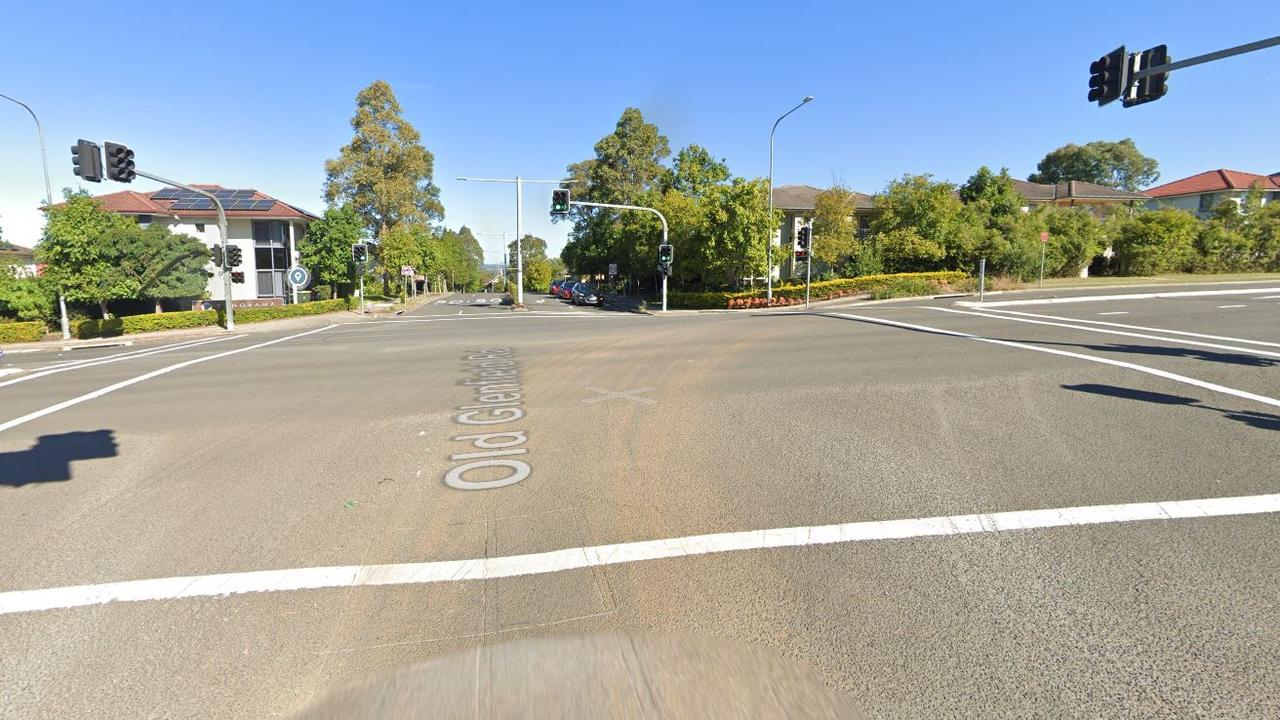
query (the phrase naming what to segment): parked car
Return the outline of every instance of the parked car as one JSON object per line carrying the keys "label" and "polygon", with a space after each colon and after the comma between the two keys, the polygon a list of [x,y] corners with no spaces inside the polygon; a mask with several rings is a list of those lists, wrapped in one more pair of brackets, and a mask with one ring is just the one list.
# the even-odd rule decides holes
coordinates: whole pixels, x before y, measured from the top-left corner
{"label": "parked car", "polygon": [[567,281],[564,279],[557,279],[550,282],[549,296],[550,295],[558,297],[559,295],[559,289],[561,285]]}
{"label": "parked car", "polygon": [[595,287],[586,283],[579,282],[573,286],[571,299],[573,304],[578,305],[587,305],[602,306],[604,296],[602,291]]}
{"label": "parked car", "polygon": [[558,297],[563,300],[571,300],[572,296],[572,288],[576,281],[566,280],[558,287]]}

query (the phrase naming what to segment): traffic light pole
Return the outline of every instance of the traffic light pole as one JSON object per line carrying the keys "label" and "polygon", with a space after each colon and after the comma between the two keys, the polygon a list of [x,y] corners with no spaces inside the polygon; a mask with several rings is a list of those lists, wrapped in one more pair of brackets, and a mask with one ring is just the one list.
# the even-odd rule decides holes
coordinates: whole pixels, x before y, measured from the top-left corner
{"label": "traffic light pole", "polygon": [[[668,225],[664,215],[659,211],[653,208],[639,206],[616,204],[575,201],[571,201],[570,205],[607,208],[650,212],[658,216],[662,225],[662,245],[668,245]],[[662,273],[662,311],[667,312],[667,273]]]}
{"label": "traffic light pole", "polygon": [[224,300],[226,324],[226,330],[232,332],[235,328],[234,315],[232,299],[232,284],[231,271],[229,266],[228,237],[227,222],[223,205],[213,193],[172,180],[138,170],[134,170],[137,175],[163,184],[187,190],[191,192],[208,198],[213,202],[218,214],[218,222],[223,254]]}
{"label": "traffic light pole", "polygon": [[809,310],[810,304],[810,291],[811,267],[814,241],[812,237],[812,233],[810,233],[809,246],[806,250],[806,281],[805,304],[805,308]]}

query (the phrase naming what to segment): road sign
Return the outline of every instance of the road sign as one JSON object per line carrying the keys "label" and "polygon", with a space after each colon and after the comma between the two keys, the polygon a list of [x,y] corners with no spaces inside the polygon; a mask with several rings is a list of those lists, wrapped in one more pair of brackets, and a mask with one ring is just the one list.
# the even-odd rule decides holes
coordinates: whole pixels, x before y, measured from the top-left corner
{"label": "road sign", "polygon": [[1049,239],[1049,231],[1042,231],[1040,234],[1040,243],[1047,243]]}
{"label": "road sign", "polygon": [[287,278],[290,284],[296,288],[302,288],[306,286],[311,278],[308,270],[301,266],[294,266],[288,271]]}
{"label": "road sign", "polygon": [[612,277],[618,275],[618,267],[616,263],[612,263],[608,265],[608,275]]}
{"label": "road sign", "polygon": [[407,277],[412,277],[415,273],[414,268],[410,266],[401,266],[401,275]]}

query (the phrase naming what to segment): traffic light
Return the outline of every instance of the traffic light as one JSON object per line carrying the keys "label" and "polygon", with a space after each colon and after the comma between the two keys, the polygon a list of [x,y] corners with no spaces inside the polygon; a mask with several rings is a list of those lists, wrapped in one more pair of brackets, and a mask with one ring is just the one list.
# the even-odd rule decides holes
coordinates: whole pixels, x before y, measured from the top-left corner
{"label": "traffic light", "polygon": [[100,182],[102,178],[102,159],[99,145],[95,143],[81,139],[71,148],[73,169],[74,174],[87,181]]}
{"label": "traffic light", "polygon": [[134,152],[125,145],[108,141],[104,145],[107,178],[116,181],[126,183],[132,182],[136,177],[134,157]]}
{"label": "traffic light", "polygon": [[[1167,82],[1168,73],[1160,73],[1139,79],[1125,94],[1123,101],[1123,107],[1130,107],[1159,99],[1167,92]],[[1153,48],[1134,54],[1132,71],[1136,71],[1168,64],[1169,60],[1166,45],[1160,45]]]}
{"label": "traffic light", "polygon": [[1102,106],[1119,98],[1127,85],[1127,57],[1123,45],[1093,62],[1090,66],[1090,74],[1088,100]]}
{"label": "traffic light", "polygon": [[366,244],[362,243],[352,244],[352,257],[354,262],[358,264],[365,264],[368,260],[368,249]]}
{"label": "traffic light", "polygon": [[808,258],[811,234],[811,228],[807,226],[799,228],[795,251],[795,259],[798,261],[804,261]]}
{"label": "traffic light", "polygon": [[221,245],[213,245],[210,249],[211,257],[213,264],[217,267],[222,267],[224,263],[223,253],[223,249]]}
{"label": "traffic light", "polygon": [[233,271],[231,274],[232,283],[239,284],[243,284],[245,281],[245,273],[242,271]]}
{"label": "traffic light", "polygon": [[553,189],[551,212],[552,214],[565,215],[570,211],[570,190],[566,188]]}
{"label": "traffic light", "polygon": [[237,245],[228,245],[226,248],[226,266],[231,268],[238,267],[242,264],[242,253],[241,248]]}

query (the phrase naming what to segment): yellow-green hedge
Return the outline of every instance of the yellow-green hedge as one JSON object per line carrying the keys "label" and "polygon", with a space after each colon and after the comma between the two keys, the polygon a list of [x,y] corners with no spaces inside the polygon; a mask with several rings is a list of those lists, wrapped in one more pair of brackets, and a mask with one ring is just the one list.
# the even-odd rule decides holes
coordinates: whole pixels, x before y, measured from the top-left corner
{"label": "yellow-green hedge", "polygon": [[45,324],[39,320],[32,322],[11,322],[0,323],[0,343],[34,342],[41,340],[46,330]]}
{"label": "yellow-green hedge", "polygon": [[276,319],[327,313],[348,309],[347,299],[336,299],[260,308],[248,308],[238,309],[234,312],[236,323],[250,323]]}
{"label": "yellow-green hedge", "polygon": [[[872,275],[815,282],[810,285],[810,295],[812,302],[846,296],[868,294],[876,296],[923,294],[948,290],[949,286],[965,280],[969,275],[962,271],[932,272]],[[743,292],[718,292],[668,293],[669,306],[683,308],[745,308],[765,306],[765,290],[759,290]],[[804,300],[805,288],[803,284],[774,286],[773,291],[773,305],[791,305]]]}
{"label": "yellow-green hedge", "polygon": [[72,323],[71,332],[74,337],[84,339],[89,338],[108,337],[165,330],[191,328],[217,325],[219,315],[213,310],[206,311],[184,311],[126,316],[104,320],[84,320]]}

